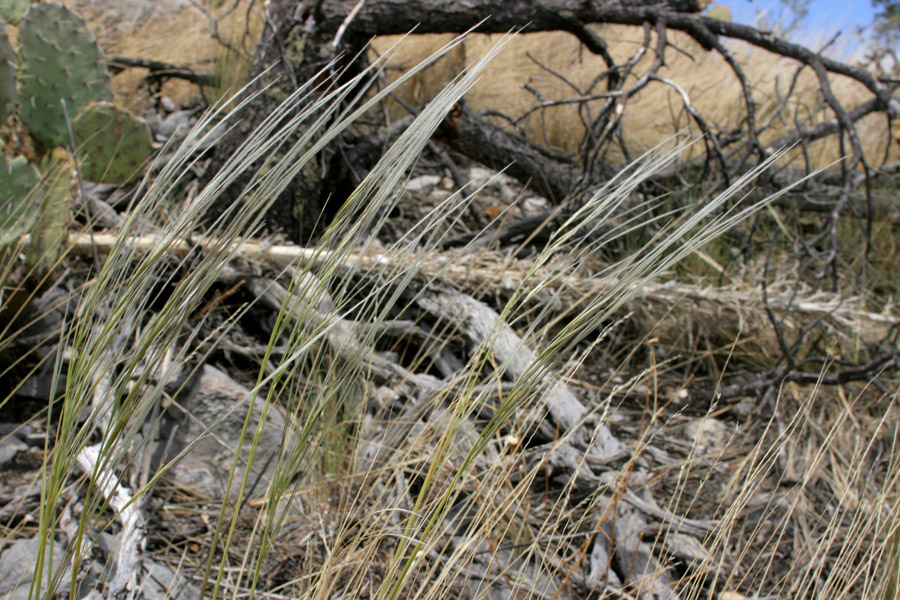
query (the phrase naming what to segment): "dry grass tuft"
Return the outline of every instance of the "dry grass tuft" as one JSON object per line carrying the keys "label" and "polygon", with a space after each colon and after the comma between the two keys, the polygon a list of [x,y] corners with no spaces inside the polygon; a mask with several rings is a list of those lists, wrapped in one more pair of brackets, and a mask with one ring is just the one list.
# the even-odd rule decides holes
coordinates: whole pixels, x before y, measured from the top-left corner
{"label": "dry grass tuft", "polygon": [[[290,289],[297,302],[283,304],[253,391],[290,416],[282,450],[288,458],[277,478],[240,505],[212,505],[160,480],[151,505],[159,520],[148,555],[198,582],[204,579],[216,597],[317,598],[578,597],[636,597],[647,590],[615,585],[608,565],[594,559],[595,541],[623,524],[628,502],[644,502],[642,510],[661,517],[631,540],[667,565],[682,598],[859,598],[885,600],[894,588],[900,503],[900,409],[889,379],[829,388],[786,384],[758,398],[722,406],[678,394],[695,383],[686,363],[764,360],[774,347],[755,290],[743,280],[717,291],[687,282],[665,285],[648,279],[670,273],[667,253],[625,258],[609,269],[590,263],[595,238],[578,234],[580,223],[611,214],[605,193],[596,195],[567,231],[564,227],[536,259],[516,261],[489,252],[443,257],[438,245],[468,201],[456,196],[424,218],[418,245],[397,245],[367,262],[373,244],[366,222],[376,231],[400,200],[392,193],[425,147],[443,112],[434,109],[363,186],[307,261],[298,261]],[[145,236],[194,156],[189,143],[150,187],[109,250],[111,256],[88,289],[74,332],[64,420],[44,466],[51,485],[43,497],[42,533],[55,534],[64,500],[97,491],[69,484],[71,461],[97,434],[80,415],[113,412],[123,430],[103,433],[111,466],[123,473],[135,468],[126,451],[164,394],[146,372],[170,348],[178,348],[171,370],[190,359],[183,335],[207,292],[258,226],[267,203],[287,185],[296,159],[314,160],[302,147],[258,177],[262,185],[200,242],[192,235],[195,218],[219,191],[212,184],[156,236]],[[406,379],[377,374],[377,353],[328,338],[353,318],[354,334],[385,322],[427,292],[411,286],[418,276],[495,301],[522,344],[536,350],[533,371],[509,376],[495,329],[447,382],[408,369]],[[470,95],[472,105],[519,113],[531,106],[531,97],[517,89],[529,80],[549,97],[567,96],[572,89],[528,58],[526,53],[582,83],[601,70],[569,40],[542,34],[522,38],[486,71]],[[575,457],[578,465],[601,474],[590,489],[550,460],[568,441],[563,430],[550,440],[534,440],[535,415],[547,413],[534,372],[577,390],[592,426],[572,428],[594,435],[608,427],[629,449],[621,462],[592,465],[589,451]],[[793,298],[796,328],[817,320],[845,355],[898,324],[894,316],[869,313],[865,304],[811,292]],[[678,38],[697,59],[673,58],[668,69],[691,79],[690,96],[725,126],[740,112],[722,63]],[[651,146],[690,125],[668,89],[653,86],[630,106],[625,125],[635,148]],[[156,21],[106,21],[83,7],[112,53],[144,55],[155,43],[181,47],[152,57],[181,64],[205,55],[184,36],[141,41],[134,32]],[[476,37],[405,88],[408,101],[422,103],[489,40]],[[571,150],[581,134],[571,109],[556,109],[527,122],[529,135],[547,145]],[[219,177],[228,180],[272,149],[273,130],[261,130]],[[762,102],[792,67],[761,60],[752,70]],[[74,539],[110,528],[101,500],[86,501]],[[206,252],[177,278],[166,256],[190,239]],[[686,257],[727,227],[704,205],[713,227],[672,251]],[[604,28],[620,57],[635,49],[634,29]],[[627,309],[641,326],[632,339],[619,335],[616,309]],[[464,336],[449,318],[431,331],[461,348]],[[162,310],[150,303],[157,279],[173,289]],[[349,124],[339,123],[306,141],[324,146]],[[417,395],[395,386],[413,381],[432,383],[436,393]],[[812,88],[800,95],[794,109],[818,111]],[[424,348],[408,362],[419,366],[444,348]],[[404,66],[423,49],[415,43],[392,63]],[[769,295],[776,300],[792,294],[775,281]],[[148,253],[129,245],[142,239],[152,242]],[[816,161],[826,161],[832,149],[824,142]],[[695,230],[675,225],[672,240]],[[358,334],[373,349],[377,334]],[[121,357],[109,351],[114,342],[127,349]],[[445,41],[431,36],[418,42],[426,46]],[[722,373],[709,368],[703,386]],[[188,142],[201,145],[199,126]],[[362,277],[377,283],[355,290]],[[26,533],[8,528],[4,538]],[[284,342],[283,354],[268,353]]]}

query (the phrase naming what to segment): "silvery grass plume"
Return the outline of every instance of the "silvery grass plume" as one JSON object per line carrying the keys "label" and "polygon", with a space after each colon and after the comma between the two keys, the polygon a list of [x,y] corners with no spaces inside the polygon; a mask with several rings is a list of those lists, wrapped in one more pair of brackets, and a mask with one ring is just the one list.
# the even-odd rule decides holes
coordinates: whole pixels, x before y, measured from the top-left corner
{"label": "silvery grass plume", "polygon": [[[373,350],[390,315],[417,302],[443,310],[428,284],[442,285],[440,273],[424,268],[478,190],[461,191],[436,207],[402,240],[368,261],[388,214],[400,200],[403,181],[444,116],[473,85],[487,62],[502,49],[505,38],[481,61],[472,65],[425,108],[346,202],[307,259],[288,270],[291,283],[277,295],[282,304],[250,399],[264,398],[266,411],[284,410],[289,414],[275,474],[264,493],[251,541],[242,552],[234,547],[238,521],[251,481],[235,476],[239,451],[226,486],[238,500],[221,502],[202,572],[201,595],[216,598],[259,593],[267,558],[285,531],[285,521],[305,494],[320,494],[335,508],[321,534],[327,552],[299,563],[293,593],[302,598],[442,598],[495,533],[514,537],[514,528],[527,526],[527,490],[539,471],[515,467],[515,457],[496,440],[502,429],[522,431],[554,409],[541,403],[543,387],[560,373],[581,342],[597,332],[645,284],[778,196],[743,206],[741,192],[777,155],[704,204],[660,217],[660,232],[643,252],[612,265],[602,274],[612,283],[559,321],[552,281],[576,270],[605,243],[645,222],[651,205],[625,206],[639,184],[673,163],[686,146],[680,143],[654,149],[588,198],[551,237],[514,293],[504,300],[490,331],[450,382],[381,363]],[[154,178],[144,182],[111,251],[87,289],[63,336],[56,364],[66,371],[58,433],[46,455],[40,517],[41,540],[60,532],[60,508],[75,466],[85,471],[83,508],[69,537],[68,559],[75,573],[92,552],[93,536],[117,520],[130,523],[135,538],[129,559],[141,563],[140,510],[149,491],[193,445],[152,473],[139,451],[161,419],[165,384],[203,360],[189,360],[201,341],[187,323],[245,242],[260,229],[268,206],[302,168],[356,120],[416,73],[416,69],[369,96],[358,94],[360,83],[371,83],[383,63],[378,61],[349,83],[324,90],[304,85],[270,115],[195,199],[169,222],[156,222],[161,209],[170,205],[216,120],[231,124],[249,99],[227,116],[213,111],[202,120]],[[438,429],[409,430],[376,461],[358,460],[367,421],[366,406],[375,375],[386,376],[409,380],[417,414],[438,414]],[[227,212],[203,235],[194,230],[211,205],[253,165],[264,163]],[[121,553],[112,566],[112,593],[134,589],[136,571]],[[500,387],[506,392],[485,426],[474,432],[468,417]],[[39,581],[53,558],[42,553],[35,568],[34,597],[50,594],[63,569]],[[255,459],[263,424],[252,431],[249,412],[240,439]],[[417,465],[417,491],[412,495],[396,473],[407,465]],[[179,249],[188,238],[200,249],[176,281],[175,273],[189,261]],[[464,494],[473,518],[460,520],[457,512]],[[572,419],[559,422],[561,436],[580,422]],[[622,225],[607,227],[612,214],[627,215]],[[521,559],[542,564],[534,546]],[[461,37],[444,47],[430,62],[462,42]],[[590,409],[600,414],[610,407],[601,404]],[[150,242],[138,251],[136,239]],[[215,336],[228,334],[227,323]],[[527,585],[521,592],[539,595]]]}
{"label": "silvery grass plume", "polygon": [[[187,177],[200,149],[211,141],[213,122],[231,123],[255,96],[250,93],[229,116],[213,109],[193,128],[171,159],[152,180],[143,181],[112,249],[85,295],[64,337],[71,349],[57,437],[48,455],[42,491],[40,536],[46,540],[58,523],[58,506],[70,473],[98,430],[103,440],[92,446],[98,458],[89,477],[85,506],[70,551],[75,573],[85,552],[86,533],[110,502],[92,484],[106,480],[130,459],[126,451],[138,438],[147,418],[158,414],[165,382],[173,379],[187,363],[189,349],[196,340],[179,341],[189,316],[196,311],[204,295],[237,251],[241,243],[257,231],[269,206],[301,169],[357,119],[380,102],[409,77],[404,76],[366,99],[357,92],[362,82],[372,83],[384,58],[347,83],[330,89],[316,89],[311,81],[294,92],[254,132],[208,184],[174,220],[161,224],[154,222],[161,209],[177,203],[172,194]],[[398,196],[392,189],[418,157],[443,116],[470,87],[493,52],[452,83],[418,118],[367,178],[323,240],[323,248],[338,240],[330,262],[334,264],[359,241],[361,229]],[[180,281],[174,281],[176,271],[188,261],[178,250],[191,235],[214,201],[253,165],[277,155],[279,159],[256,173],[234,203],[197,244],[205,249]],[[280,389],[279,382],[323,335],[319,332],[297,342],[275,373],[263,377],[253,392]],[[462,37],[452,41],[418,67],[423,68],[462,42]],[[132,503],[165,473],[165,469],[152,475],[134,495]],[[303,289],[303,297],[312,304],[325,288],[316,283],[317,289]],[[150,310],[165,286],[171,289],[160,310]],[[155,232],[151,249],[130,243]],[[36,574],[47,572],[43,550],[34,569]],[[337,237],[339,227],[358,237]],[[325,264],[323,282],[332,266]],[[36,577],[33,592],[38,590],[40,577]],[[277,325],[272,339],[283,332]],[[60,353],[58,370],[64,368]]]}

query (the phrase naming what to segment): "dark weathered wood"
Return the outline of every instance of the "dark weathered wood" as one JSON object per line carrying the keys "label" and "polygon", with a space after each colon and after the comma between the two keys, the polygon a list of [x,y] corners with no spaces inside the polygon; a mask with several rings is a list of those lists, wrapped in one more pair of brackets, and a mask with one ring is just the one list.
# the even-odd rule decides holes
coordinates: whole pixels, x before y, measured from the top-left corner
{"label": "dark weathered wood", "polygon": [[[517,30],[528,32],[566,30],[572,15],[584,23],[606,22],[611,11],[622,10],[628,11],[646,7],[665,7],[668,11],[697,13],[708,3],[700,0],[672,0],[662,3],[657,0],[593,0],[589,2],[582,0],[466,0],[449,2],[445,0],[369,0],[353,18],[346,30],[345,37],[365,38],[376,32],[380,35],[402,34],[415,30],[416,34],[433,33],[464,32],[476,27],[479,33],[501,33]],[[359,0],[325,0],[317,11],[317,24],[325,31],[336,32]],[[282,3],[294,4],[293,0],[281,0]]]}
{"label": "dark weathered wood", "polygon": [[463,103],[456,112],[448,116],[440,134],[453,150],[498,171],[504,170],[509,175],[523,182],[528,182],[533,189],[550,200],[559,201],[568,195],[575,181],[582,173],[570,158],[543,148],[475,113]]}

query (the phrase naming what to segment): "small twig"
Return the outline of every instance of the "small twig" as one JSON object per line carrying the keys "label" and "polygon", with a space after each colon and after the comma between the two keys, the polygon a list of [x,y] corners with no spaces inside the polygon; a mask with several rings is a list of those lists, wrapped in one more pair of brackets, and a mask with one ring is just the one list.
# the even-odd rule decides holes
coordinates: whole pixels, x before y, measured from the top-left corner
{"label": "small twig", "polygon": [[122,525],[114,560],[115,569],[107,591],[107,597],[117,597],[126,590],[131,598],[137,590],[141,571],[141,554],[145,545],[144,526],[144,519],[130,490],[122,486],[114,472],[105,468],[106,461],[101,458],[102,444],[86,447],[78,454],[76,461],[82,472],[93,478],[101,493],[106,499]]}
{"label": "small twig", "polygon": [[[828,386],[836,386],[859,381],[870,381],[883,372],[900,368],[900,349],[895,349],[890,352],[879,356],[867,363],[859,365],[852,365],[833,373],[828,373],[805,371],[791,371],[786,367],[760,375],[742,383],[724,387],[703,395],[711,399],[726,400],[749,396],[758,396],[767,390],[778,386],[783,382],[791,382],[803,384],[816,384]],[[819,359],[824,365],[833,362],[825,359]]]}
{"label": "small twig", "polygon": [[670,86],[678,93],[682,100],[685,109],[695,121],[705,137],[713,147],[715,156],[720,166],[724,186],[727,187],[731,185],[731,181],[728,173],[728,167],[718,138],[706,121],[692,103],[686,91],[679,85],[675,82],[667,78],[657,75],[653,75],[652,79]]}
{"label": "small twig", "polygon": [[358,0],[358,2],[346,17],[339,27],[332,44],[332,51],[337,52],[343,37],[347,29],[358,14],[365,4],[366,0]]}
{"label": "small twig", "polygon": [[219,84],[218,77],[212,74],[197,72],[187,67],[183,67],[155,60],[139,58],[115,57],[108,57],[107,62],[110,71],[114,74],[128,68],[143,68],[150,71],[148,78],[154,79],[177,78],[205,87],[212,87]]}

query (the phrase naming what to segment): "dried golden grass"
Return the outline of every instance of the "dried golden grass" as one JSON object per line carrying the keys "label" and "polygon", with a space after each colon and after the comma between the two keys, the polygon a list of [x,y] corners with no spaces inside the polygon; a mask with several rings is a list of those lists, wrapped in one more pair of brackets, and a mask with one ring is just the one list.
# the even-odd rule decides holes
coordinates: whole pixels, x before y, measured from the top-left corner
{"label": "dried golden grass", "polygon": [[[77,11],[84,17],[106,55],[149,59],[191,68],[199,72],[213,73],[221,69],[221,75],[228,77],[225,88],[243,85],[249,66],[249,58],[261,29],[262,22],[256,11],[249,10],[246,2],[229,2],[218,8],[205,10],[201,5],[175,0],[152,2],[145,0],[126,0],[114,6],[107,2],[91,2],[87,0],[63,0],[64,4]],[[116,98],[127,107],[138,108],[148,99],[148,91],[144,83],[145,69],[130,68],[114,76],[112,82]],[[181,104],[201,94],[196,85],[182,80],[170,79],[164,84],[161,92]],[[218,18],[218,32],[221,39],[243,51],[237,56],[214,38],[212,18]],[[217,64],[225,64],[227,68],[217,69]],[[223,89],[219,95],[227,94],[229,90]]]}
{"label": "dried golden grass", "polygon": [[[572,35],[557,32],[520,35],[492,65],[466,99],[477,110],[496,110],[518,119],[538,103],[534,95],[522,87],[527,84],[538,91],[546,101],[578,97],[575,87],[584,92],[606,66],[601,59],[584,50]],[[669,40],[684,52],[669,49],[660,75],[677,82],[687,93],[692,103],[709,122],[727,130],[738,125],[746,112],[739,81],[719,53],[705,51],[685,33],[669,32]],[[698,131],[674,88],[653,82],[627,104],[622,120],[625,139],[635,154],[648,150],[679,131]],[[797,68],[797,63],[758,49],[732,43],[731,48],[751,82],[759,123],[768,120],[786,93]],[[794,126],[795,118],[808,119],[807,126],[834,118],[832,113],[824,108],[818,81],[809,68],[799,75],[793,95],[761,138],[762,143],[772,143]],[[575,105],[563,105],[533,113],[522,124],[530,140],[569,152],[579,146],[584,130]],[[458,54],[427,70],[399,92],[403,100],[418,107],[434,94],[451,76],[492,46],[493,36],[474,35],[467,41],[462,58]],[[640,48],[644,35],[641,27],[599,26],[595,29],[605,38],[617,62],[625,62]],[[871,116],[858,124],[861,141],[869,161],[878,162],[884,153],[888,138],[883,117]],[[848,110],[870,97],[861,85],[842,76],[829,78],[834,93]],[[417,36],[401,45],[395,65],[396,69],[412,63],[440,41],[441,36]],[[812,166],[825,166],[840,157],[837,140],[829,139],[810,144]],[[650,50],[639,61],[630,82],[644,73],[653,60],[653,41]],[[376,52],[396,43],[396,36],[375,39]],[[590,103],[595,115],[603,100],[596,100]],[[402,115],[402,109],[394,106],[391,112]],[[593,93],[605,92],[601,85]],[[891,147],[891,157],[898,154]]]}
{"label": "dried golden grass", "polygon": [[[765,580],[780,582],[779,591],[787,597],[831,597],[880,598],[884,588],[880,572],[886,565],[881,562],[896,513],[897,469],[892,440],[898,415],[895,403],[868,385],[826,388],[789,384],[758,406],[760,416],[739,429],[735,438],[735,453],[725,462],[727,479],[710,480],[719,502],[718,513],[722,514],[716,534],[707,543],[708,550],[736,568],[720,575],[719,584],[726,589],[759,590]],[[789,553],[791,561],[779,559]]]}
{"label": "dried golden grass", "polygon": [[[95,32],[106,54],[150,58],[209,72],[224,64],[230,87],[247,71],[248,57],[238,60],[213,38],[209,14],[188,3],[155,3],[133,0],[114,10],[106,5],[85,0],[66,0],[66,4],[80,11]],[[557,32],[520,35],[490,67],[466,99],[477,110],[496,110],[518,119],[538,102],[523,86],[529,84],[548,101],[577,97],[573,84],[584,92],[597,75],[607,69],[602,60],[583,49],[573,35]],[[739,82],[720,54],[705,51],[688,35],[671,31],[668,38],[681,52],[669,47],[661,75],[679,84],[705,118],[725,130],[736,127],[746,112]],[[678,131],[697,131],[677,92],[666,84],[652,83],[627,104],[622,120],[626,141],[635,155],[652,148]],[[797,70],[796,62],[744,45],[732,44],[732,49],[752,84],[759,122],[769,119]],[[496,42],[496,36],[474,34],[466,43],[405,84],[397,94],[408,104],[421,107],[471,62],[479,59]],[[575,105],[562,105],[535,112],[521,124],[530,140],[571,153],[580,144],[585,131]],[[833,117],[824,108],[816,76],[807,68],[798,78],[794,93],[762,138],[763,144],[774,141],[794,126],[795,118],[812,119],[811,125]],[[219,35],[228,42],[250,52],[261,30],[259,15],[241,3],[219,21]],[[403,42],[390,62],[389,76],[395,77],[453,38],[449,35],[416,35]],[[594,28],[605,38],[617,62],[624,62],[640,48],[644,33],[640,27],[605,25]],[[877,163],[888,149],[893,160],[899,156],[893,147],[887,148],[884,118],[874,115],[858,123],[860,137],[868,159]],[[129,69],[113,78],[115,92],[126,104],[137,106],[146,99],[142,91],[143,70]],[[844,77],[831,76],[831,85],[837,97],[848,109],[869,98],[862,86]],[[840,158],[839,142],[831,138],[810,144],[812,166],[825,166]],[[180,103],[199,94],[195,85],[170,79],[162,91]],[[379,54],[397,42],[398,35],[376,38],[372,50]],[[636,77],[644,73],[654,58],[651,50],[637,63]],[[390,102],[387,109],[393,118],[406,115],[404,107]],[[595,115],[603,100],[590,103]],[[615,150],[609,158],[622,160]],[[602,85],[592,92],[605,92]]]}

